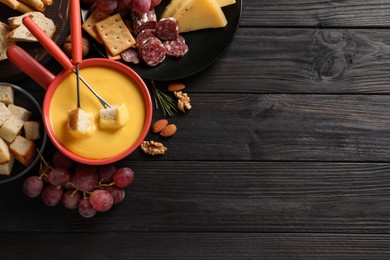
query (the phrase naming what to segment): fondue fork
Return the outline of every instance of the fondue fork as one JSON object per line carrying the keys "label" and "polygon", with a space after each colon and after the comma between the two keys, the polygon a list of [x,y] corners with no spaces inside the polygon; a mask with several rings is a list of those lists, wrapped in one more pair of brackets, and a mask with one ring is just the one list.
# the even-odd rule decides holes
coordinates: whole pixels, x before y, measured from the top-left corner
{"label": "fondue fork", "polygon": [[76,14],[80,14],[80,5],[79,1],[75,0],[70,0],[70,12],[71,16],[70,23],[71,41],[72,51],[72,61],[76,67],[76,75],[77,97],[77,107],[79,108],[81,107],[80,102],[80,83],[79,64],[82,59],[82,43],[81,20],[81,16]]}
{"label": "fondue fork", "polygon": [[[25,16],[22,21],[26,27],[35,37],[48,52],[62,65],[64,69],[72,71],[77,77],[77,72],[74,68],[74,65],[68,57],[54,41],[28,16]],[[111,105],[98,95],[94,90],[80,74],[78,77],[97,98],[104,108],[111,107]]]}

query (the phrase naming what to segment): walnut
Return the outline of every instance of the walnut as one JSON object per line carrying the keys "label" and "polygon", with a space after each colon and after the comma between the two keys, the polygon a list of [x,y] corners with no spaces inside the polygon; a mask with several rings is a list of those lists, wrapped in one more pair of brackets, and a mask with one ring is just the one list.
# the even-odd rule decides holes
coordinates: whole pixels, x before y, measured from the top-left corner
{"label": "walnut", "polygon": [[[70,57],[72,56],[72,50],[71,37],[69,34],[64,41],[62,48],[65,53]],[[82,37],[82,57],[86,56],[88,53],[90,48],[88,39],[84,37]]]}
{"label": "walnut", "polygon": [[185,113],[185,109],[190,110],[192,107],[190,103],[190,99],[187,93],[183,93],[182,91],[177,91],[173,94],[177,97],[178,101],[177,105],[180,110],[184,113]]}
{"label": "walnut", "polygon": [[167,147],[166,147],[161,143],[153,141],[143,141],[141,145],[141,147],[142,151],[148,154],[153,155],[157,155],[164,154],[166,150],[167,152]]}

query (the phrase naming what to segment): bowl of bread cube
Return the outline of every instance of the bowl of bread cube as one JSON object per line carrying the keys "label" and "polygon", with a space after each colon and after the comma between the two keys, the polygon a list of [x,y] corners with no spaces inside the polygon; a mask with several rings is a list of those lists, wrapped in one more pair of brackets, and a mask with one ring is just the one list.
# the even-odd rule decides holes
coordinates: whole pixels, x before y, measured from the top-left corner
{"label": "bowl of bread cube", "polygon": [[22,88],[16,85],[8,83],[0,82],[0,184],[9,182],[18,178],[29,172],[40,160],[39,152],[42,154],[47,142],[47,136],[42,121],[42,111],[40,105],[31,94]]}

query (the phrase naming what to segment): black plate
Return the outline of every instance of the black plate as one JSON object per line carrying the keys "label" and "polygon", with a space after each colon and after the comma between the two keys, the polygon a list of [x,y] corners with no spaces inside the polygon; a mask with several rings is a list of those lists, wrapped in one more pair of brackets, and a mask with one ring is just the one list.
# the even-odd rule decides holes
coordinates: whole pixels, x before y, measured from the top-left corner
{"label": "black plate", "polygon": [[[180,58],[167,57],[164,62],[154,67],[148,66],[146,63],[142,62],[136,65],[130,63],[122,62],[137,72],[143,79],[147,79],[161,81],[169,81],[181,79],[195,74],[206,68],[218,59],[228,47],[233,39],[238,28],[241,16],[242,5],[241,0],[237,0],[236,3],[222,8],[228,22],[227,26],[223,28],[209,29],[200,30],[181,34],[185,39],[189,49],[186,55]],[[160,5],[156,7],[156,12],[158,19],[170,0],[163,0]]]}
{"label": "black plate", "polygon": [[[35,100],[33,96],[28,93],[27,91],[20,87],[9,83],[0,82],[1,85],[7,85],[11,86],[14,90],[14,104],[20,106],[32,112],[32,116],[31,116],[30,120],[36,120],[41,122],[41,138],[35,141],[37,147],[42,154],[47,142],[47,135],[44,129],[42,118],[42,112],[39,103]],[[0,184],[9,182],[18,178],[22,176],[31,170],[40,160],[39,155],[37,155],[29,166],[25,167],[22,164],[15,160],[12,172],[9,176],[0,175]]]}

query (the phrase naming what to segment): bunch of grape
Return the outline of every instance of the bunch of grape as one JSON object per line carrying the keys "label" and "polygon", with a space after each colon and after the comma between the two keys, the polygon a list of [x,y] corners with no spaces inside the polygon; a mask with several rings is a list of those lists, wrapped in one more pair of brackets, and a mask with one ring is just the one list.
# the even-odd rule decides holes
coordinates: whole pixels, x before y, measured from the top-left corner
{"label": "bunch of grape", "polygon": [[118,169],[113,165],[92,166],[76,163],[58,151],[53,156],[52,167],[41,157],[41,165],[38,176],[36,175],[28,177],[23,184],[23,190],[26,195],[31,198],[35,198],[40,195],[43,202],[48,206],[54,206],[62,201],[63,205],[69,209],[78,209],[80,215],[86,218],[93,217],[98,212],[103,212],[107,211],[114,205],[122,202],[125,197],[125,188],[131,185],[134,179],[134,171],[126,166]]}
{"label": "bunch of grape", "polygon": [[104,13],[109,14],[110,14],[116,11],[129,10],[133,11],[137,13],[146,13],[152,8],[160,4],[162,0],[83,0],[84,3],[95,5],[97,9]]}

